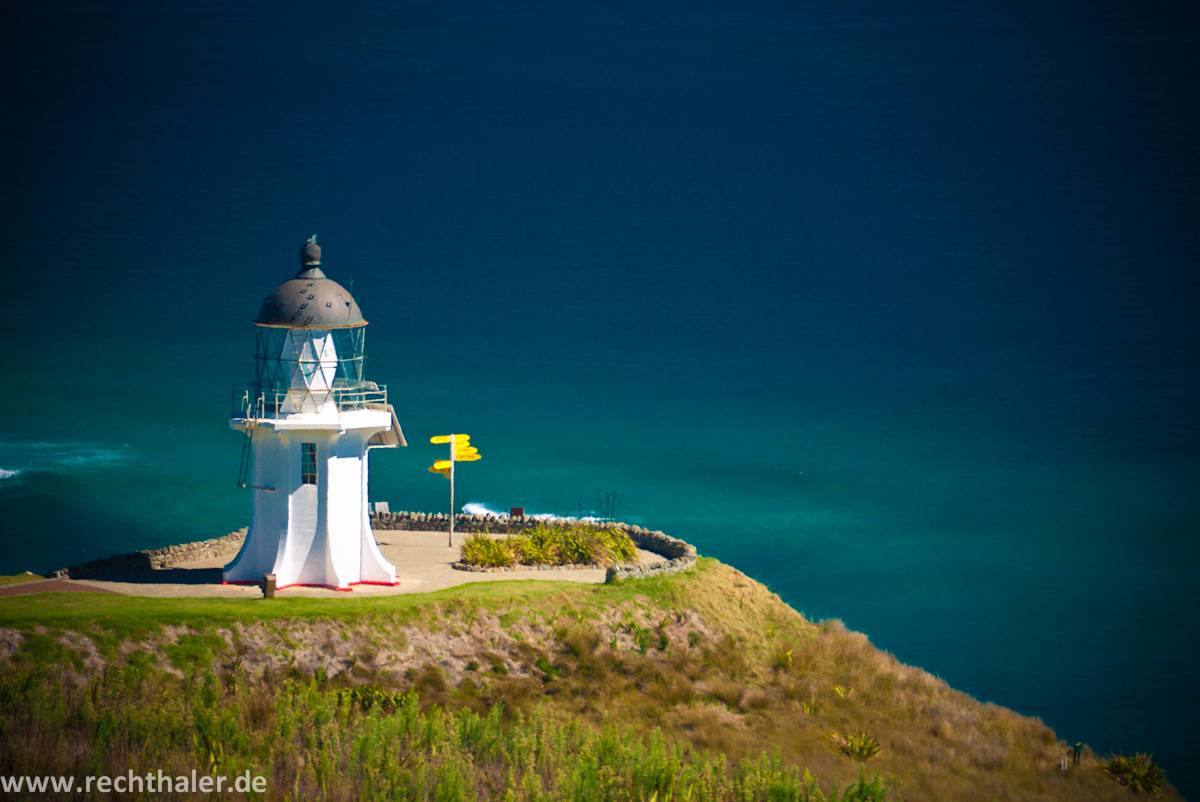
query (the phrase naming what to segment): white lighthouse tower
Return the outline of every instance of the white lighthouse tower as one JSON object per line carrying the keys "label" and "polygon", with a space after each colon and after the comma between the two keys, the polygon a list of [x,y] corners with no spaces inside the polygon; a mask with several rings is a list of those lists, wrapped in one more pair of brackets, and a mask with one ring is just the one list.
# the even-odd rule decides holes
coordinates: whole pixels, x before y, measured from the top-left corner
{"label": "white lighthouse tower", "polygon": [[396,584],[396,569],[382,557],[371,531],[368,510],[368,448],[406,445],[385,388],[363,380],[364,334],[367,323],[350,293],[321,272],[321,252],[313,237],[301,252],[302,269],[268,296],[255,320],[257,339],[255,384],[236,390],[230,426],[247,434],[240,484],[253,490],[252,521],[241,551],[223,570],[226,583],[256,583],[274,573],[278,587],[305,585],[344,589],[359,583]]}

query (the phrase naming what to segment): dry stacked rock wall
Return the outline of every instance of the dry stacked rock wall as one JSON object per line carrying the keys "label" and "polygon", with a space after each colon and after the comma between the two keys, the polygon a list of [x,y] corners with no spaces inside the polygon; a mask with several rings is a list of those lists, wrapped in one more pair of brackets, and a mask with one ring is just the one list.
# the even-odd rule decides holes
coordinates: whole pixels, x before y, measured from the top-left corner
{"label": "dry stacked rock wall", "polygon": [[[371,513],[371,527],[377,530],[448,531],[449,514],[443,513],[431,513],[400,511],[384,513]],[[539,521],[528,517],[509,518],[507,515],[455,514],[455,532],[469,533],[484,532],[500,533],[505,532],[517,533],[526,527],[535,525]]]}
{"label": "dry stacked rock wall", "polygon": [[51,577],[76,579],[99,578],[112,575],[172,567],[181,564],[235,553],[241,546],[247,534],[247,527],[218,538],[192,542],[156,549],[131,552],[83,563],[49,573]]}
{"label": "dry stacked rock wall", "polygon": [[665,562],[648,565],[613,566],[608,568],[606,580],[643,578],[649,576],[674,574],[694,567],[697,560],[697,552],[694,546],[682,540],[669,536],[662,532],[620,523],[637,547],[667,558]]}

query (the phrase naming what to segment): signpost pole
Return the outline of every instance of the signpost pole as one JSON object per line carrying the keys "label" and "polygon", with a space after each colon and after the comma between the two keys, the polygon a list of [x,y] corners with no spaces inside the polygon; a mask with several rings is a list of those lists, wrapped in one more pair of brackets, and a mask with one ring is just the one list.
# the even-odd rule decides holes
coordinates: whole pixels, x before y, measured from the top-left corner
{"label": "signpost pole", "polygon": [[448,443],[450,448],[449,460],[435,460],[434,464],[428,468],[429,472],[443,474],[450,481],[450,506],[448,528],[448,548],[453,546],[454,523],[455,517],[454,494],[454,485],[455,463],[459,461],[475,461],[480,459],[477,448],[470,446],[468,434],[451,434],[449,435],[438,435],[431,438],[430,442],[434,444]]}

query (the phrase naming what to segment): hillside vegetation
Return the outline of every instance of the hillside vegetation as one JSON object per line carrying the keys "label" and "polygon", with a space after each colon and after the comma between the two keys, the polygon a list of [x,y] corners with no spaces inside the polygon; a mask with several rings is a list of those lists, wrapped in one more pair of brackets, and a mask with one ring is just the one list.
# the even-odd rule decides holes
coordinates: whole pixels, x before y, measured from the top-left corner
{"label": "hillside vegetation", "polygon": [[[1059,768],[1070,749],[1039,721],[961,694],[922,670],[903,665],[836,621],[811,623],[760,584],[729,567],[707,558],[688,574],[601,586],[529,581],[480,583],[431,594],[353,599],[149,599],[81,593],[0,598],[0,775],[89,775],[157,772],[266,775],[268,799],[756,800],[881,799],[930,800],[1125,800],[1139,797],[1104,773],[1100,759],[1085,749],[1080,766]],[[1162,798],[1180,798],[1166,785]]]}

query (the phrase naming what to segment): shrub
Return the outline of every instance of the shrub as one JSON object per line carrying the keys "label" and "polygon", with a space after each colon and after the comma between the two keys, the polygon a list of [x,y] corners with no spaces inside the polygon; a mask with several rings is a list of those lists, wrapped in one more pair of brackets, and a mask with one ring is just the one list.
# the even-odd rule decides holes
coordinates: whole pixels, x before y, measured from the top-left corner
{"label": "shrub", "polygon": [[561,531],[558,538],[558,546],[561,562],[571,564],[590,564],[596,561],[598,549],[594,530],[585,526],[574,526]]}
{"label": "shrub", "polygon": [[[368,711],[373,707],[377,705],[393,711],[396,703],[393,695],[377,687],[369,685],[364,685],[350,689],[346,694],[346,698],[359,706],[362,711]],[[338,692],[339,706],[344,698],[342,692]]]}
{"label": "shrub", "polygon": [[[860,769],[860,773],[858,781],[847,786],[839,802],[883,802],[888,799],[893,783],[883,781],[879,774],[869,780],[865,776],[865,763]],[[830,802],[834,802],[837,795],[836,784],[830,798]]]}
{"label": "shrub", "polygon": [[636,562],[638,550],[625,531],[618,528],[597,529],[585,523],[580,523],[564,528],[555,528],[539,523],[523,533],[501,541],[482,534],[471,535],[463,545],[461,558],[464,563],[489,567],[508,566],[516,564],[529,565],[556,564],[590,564],[609,565]]}
{"label": "shrub", "polygon": [[1139,753],[1130,757],[1115,755],[1108,757],[1103,766],[1103,770],[1116,781],[1134,791],[1146,791],[1157,796],[1165,782],[1165,772],[1153,762],[1151,754]]}
{"label": "shrub", "polygon": [[539,524],[531,530],[511,539],[511,543],[520,563],[534,565],[555,563],[558,559],[558,547],[552,531],[543,524]]}
{"label": "shrub", "polygon": [[793,649],[783,644],[779,644],[776,648],[773,655],[773,668],[779,671],[784,671],[791,668],[793,661]]}
{"label": "shrub", "polygon": [[494,539],[484,534],[473,534],[463,543],[461,559],[464,563],[489,567],[511,566],[515,561],[514,556],[507,542]]}
{"label": "shrub", "polygon": [[824,737],[839,751],[848,756],[856,759],[865,761],[879,754],[881,746],[875,739],[864,732],[859,732],[846,736],[831,732]]}
{"label": "shrub", "polygon": [[503,676],[509,673],[506,665],[500,656],[490,653],[484,653],[483,657],[489,661],[490,665],[490,670],[495,674]]}
{"label": "shrub", "polygon": [[624,564],[636,562],[638,558],[637,549],[627,533],[623,530],[618,528],[606,528],[598,531],[598,538],[602,552],[606,552],[607,562],[611,564]]}

